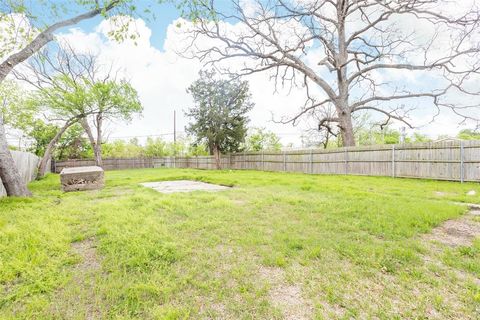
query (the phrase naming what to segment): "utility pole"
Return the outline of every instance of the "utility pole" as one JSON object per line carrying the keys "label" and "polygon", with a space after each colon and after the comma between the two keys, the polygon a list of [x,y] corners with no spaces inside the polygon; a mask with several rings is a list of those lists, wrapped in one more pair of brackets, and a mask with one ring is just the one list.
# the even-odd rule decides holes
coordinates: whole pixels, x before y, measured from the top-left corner
{"label": "utility pole", "polygon": [[176,111],[174,110],[173,118],[174,130],[174,134],[173,132],[174,138],[174,145],[173,143],[174,151],[174,168],[176,168],[176,147],[177,149],[176,140]]}
{"label": "utility pole", "polygon": [[174,123],[174,144],[176,147],[176,112],[174,109],[174,119],[173,117]]}

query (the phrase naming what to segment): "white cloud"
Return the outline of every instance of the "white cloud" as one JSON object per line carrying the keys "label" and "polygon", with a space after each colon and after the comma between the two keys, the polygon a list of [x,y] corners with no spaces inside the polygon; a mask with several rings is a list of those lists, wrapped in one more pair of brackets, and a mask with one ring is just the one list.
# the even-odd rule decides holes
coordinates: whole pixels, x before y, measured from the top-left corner
{"label": "white cloud", "polygon": [[[184,116],[183,111],[193,103],[190,97],[186,92],[186,88],[198,77],[198,72],[203,65],[197,60],[183,58],[178,56],[176,50],[184,39],[182,33],[185,26],[185,21],[174,21],[168,28],[163,50],[158,49],[152,46],[150,41],[151,31],[142,19],[136,19],[135,24],[138,37],[136,46],[132,41],[125,41],[120,43],[108,38],[108,31],[111,30],[108,21],[103,21],[92,33],[86,33],[76,27],[58,37],[74,45],[75,50],[97,52],[101,60],[122,68],[123,73],[137,90],[144,108],[143,117],[136,119],[130,124],[117,123],[110,125],[108,131],[112,137],[156,135],[173,132],[173,111],[177,110],[177,130],[182,132],[188,121]],[[286,92],[274,94],[274,86],[267,74],[258,74],[249,78],[251,90],[256,106],[250,113],[251,126],[265,127],[280,134],[284,143],[299,142],[300,128],[272,123],[272,111],[277,119],[282,115],[291,115],[298,110],[303,100],[303,94],[301,90],[294,90],[290,94]],[[182,22],[182,26],[178,28],[178,22]]]}
{"label": "white cloud", "polygon": [[[182,111],[192,104],[190,96],[186,93],[186,89],[198,76],[198,72],[202,66],[199,61],[179,57],[176,51],[186,44],[184,31],[190,27],[190,23],[180,19],[171,23],[168,28],[165,41],[162,49],[152,46],[150,39],[152,32],[140,18],[132,22],[138,37],[135,44],[128,40],[120,43],[108,38],[108,32],[112,30],[108,21],[103,21],[93,32],[87,33],[79,29],[74,28],[60,35],[60,38],[66,39],[79,50],[97,51],[103,60],[123,69],[124,74],[138,91],[145,110],[142,118],[136,119],[130,124],[115,123],[109,127],[110,134],[115,137],[156,135],[173,132],[173,111],[177,110],[177,130],[182,131],[188,121]],[[251,112],[251,126],[265,127],[281,135],[283,143],[295,142],[298,146],[302,129],[309,125],[303,124],[297,127],[272,123],[272,112],[277,120],[282,116],[291,116],[298,112],[305,98],[303,89],[294,88],[291,92],[286,88],[274,93],[275,87],[268,74],[256,74],[248,78],[256,107]],[[446,133],[453,134],[458,131],[458,120],[452,114],[446,114],[433,124],[421,127],[420,131],[427,133],[433,136]],[[422,125],[429,123],[431,110],[422,110],[413,116],[415,124]],[[401,78],[410,83],[418,82],[413,73],[394,72],[396,78]],[[230,31],[239,32],[244,26],[226,24]],[[205,40],[201,46],[209,46],[209,41]],[[308,63],[316,64],[315,58]]]}

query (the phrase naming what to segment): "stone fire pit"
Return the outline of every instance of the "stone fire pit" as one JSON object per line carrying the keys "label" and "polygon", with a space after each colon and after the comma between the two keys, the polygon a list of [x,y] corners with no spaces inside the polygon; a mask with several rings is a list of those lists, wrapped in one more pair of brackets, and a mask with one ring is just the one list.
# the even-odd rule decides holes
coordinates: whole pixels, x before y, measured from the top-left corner
{"label": "stone fire pit", "polygon": [[91,166],[87,167],[83,167],[65,168],[61,171],[60,176],[61,180],[62,190],[66,192],[72,191],[76,191],[91,190],[100,189],[104,187],[104,171],[101,167],[95,166]]}

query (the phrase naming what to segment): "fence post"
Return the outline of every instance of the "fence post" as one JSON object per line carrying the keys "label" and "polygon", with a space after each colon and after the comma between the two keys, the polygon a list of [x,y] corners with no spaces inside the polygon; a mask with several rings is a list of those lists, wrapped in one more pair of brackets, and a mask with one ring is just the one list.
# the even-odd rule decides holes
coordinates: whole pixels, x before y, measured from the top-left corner
{"label": "fence post", "polygon": [[262,164],[262,171],[266,170],[265,169],[264,153],[263,149],[261,154]]}
{"label": "fence post", "polygon": [[462,140],[460,143],[460,182],[463,183],[464,181],[464,144]]}
{"label": "fence post", "polygon": [[395,178],[395,145],[392,145],[392,177]]}
{"label": "fence post", "polygon": [[310,174],[313,174],[313,149],[310,149],[309,167],[309,170]]}
{"label": "fence post", "polygon": [[245,170],[247,166],[246,165],[246,151],[244,151],[243,154],[243,169]]}
{"label": "fence post", "polygon": [[286,151],[283,151],[283,167],[285,173],[287,170],[286,154]]}
{"label": "fence post", "polygon": [[347,147],[344,147],[344,154],[345,170],[345,175],[349,174],[348,173],[348,152]]}

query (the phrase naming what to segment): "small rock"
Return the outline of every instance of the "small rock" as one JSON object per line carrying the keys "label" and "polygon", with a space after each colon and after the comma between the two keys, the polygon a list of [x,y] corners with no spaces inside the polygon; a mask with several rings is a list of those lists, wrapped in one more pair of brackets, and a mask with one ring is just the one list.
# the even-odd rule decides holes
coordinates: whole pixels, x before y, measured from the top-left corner
{"label": "small rock", "polygon": [[476,191],[475,190],[471,190],[467,192],[467,195],[470,196],[475,196],[476,195]]}

